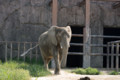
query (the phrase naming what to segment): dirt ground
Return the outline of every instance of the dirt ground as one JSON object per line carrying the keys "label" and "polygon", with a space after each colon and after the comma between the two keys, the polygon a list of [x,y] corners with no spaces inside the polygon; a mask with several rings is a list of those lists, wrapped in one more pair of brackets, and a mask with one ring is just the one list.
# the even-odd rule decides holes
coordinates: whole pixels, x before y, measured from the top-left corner
{"label": "dirt ground", "polygon": [[59,75],[54,75],[53,73],[55,72],[53,70],[49,70],[52,72],[53,75],[43,77],[33,78],[30,80],[79,80],[81,78],[86,77],[90,77],[90,80],[120,80],[120,75],[106,75],[106,71],[102,71],[105,73],[101,75],[80,75],[68,72],[68,71],[62,69],[61,72],[61,74]]}

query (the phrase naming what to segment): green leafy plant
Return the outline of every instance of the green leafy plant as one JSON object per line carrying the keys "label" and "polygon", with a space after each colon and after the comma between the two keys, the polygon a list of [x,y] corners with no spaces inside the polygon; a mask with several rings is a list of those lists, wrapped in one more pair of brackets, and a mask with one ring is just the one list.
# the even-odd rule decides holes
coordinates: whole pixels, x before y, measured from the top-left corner
{"label": "green leafy plant", "polygon": [[97,75],[101,73],[95,68],[88,67],[90,68],[86,68],[86,74],[93,75]]}
{"label": "green leafy plant", "polygon": [[10,61],[3,63],[1,61],[0,66],[0,80],[30,80],[31,75],[33,77],[37,77],[44,76],[52,74],[44,68],[43,65],[34,63],[27,63],[20,61]]}
{"label": "green leafy plant", "polygon": [[112,71],[111,73],[110,71],[110,75],[118,75],[120,73],[116,71]]}
{"label": "green leafy plant", "polygon": [[81,68],[78,68],[72,71],[73,73],[80,74],[84,74],[93,75],[97,75],[101,73],[95,68],[92,68],[90,67],[85,69]]}
{"label": "green leafy plant", "polygon": [[78,68],[74,70],[73,69],[72,73],[81,74],[86,74],[86,70],[81,68]]}
{"label": "green leafy plant", "polygon": [[7,67],[3,66],[0,66],[0,80],[30,80],[30,76],[29,71],[22,69],[18,69],[8,68],[8,65]]}

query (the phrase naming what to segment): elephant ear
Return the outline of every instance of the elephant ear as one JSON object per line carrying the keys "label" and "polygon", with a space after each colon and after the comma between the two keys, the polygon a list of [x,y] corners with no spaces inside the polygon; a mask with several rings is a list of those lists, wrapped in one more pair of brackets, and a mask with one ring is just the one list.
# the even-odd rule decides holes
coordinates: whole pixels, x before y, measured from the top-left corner
{"label": "elephant ear", "polygon": [[70,47],[70,43],[72,32],[70,26],[66,26],[63,32],[62,31],[62,35],[63,39],[62,37],[60,44],[60,47],[63,48],[63,47],[66,48]]}
{"label": "elephant ear", "polygon": [[70,37],[70,39],[71,41],[72,31],[71,29],[70,26],[67,26],[66,28],[68,33]]}
{"label": "elephant ear", "polygon": [[70,37],[67,31],[65,30],[64,29],[61,33],[61,37],[60,46],[61,50],[63,48],[68,48],[69,46],[69,40],[68,40]]}
{"label": "elephant ear", "polygon": [[[72,32],[71,27],[69,26],[66,27],[66,28],[69,35],[69,38],[67,38],[68,42],[69,44],[71,40]],[[69,45],[70,48],[70,43]]]}
{"label": "elephant ear", "polygon": [[57,45],[56,32],[56,30],[57,26],[53,26],[48,30],[48,34],[49,40],[53,45]]}

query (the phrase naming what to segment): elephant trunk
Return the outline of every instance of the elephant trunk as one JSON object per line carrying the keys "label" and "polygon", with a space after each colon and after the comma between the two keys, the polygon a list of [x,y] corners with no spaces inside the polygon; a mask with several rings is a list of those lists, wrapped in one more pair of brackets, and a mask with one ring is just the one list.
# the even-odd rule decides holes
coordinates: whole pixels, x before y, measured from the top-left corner
{"label": "elephant trunk", "polygon": [[66,67],[67,59],[68,49],[69,48],[65,49],[67,48],[64,48],[62,54],[63,52],[62,56],[63,56],[61,63],[61,67],[64,68]]}

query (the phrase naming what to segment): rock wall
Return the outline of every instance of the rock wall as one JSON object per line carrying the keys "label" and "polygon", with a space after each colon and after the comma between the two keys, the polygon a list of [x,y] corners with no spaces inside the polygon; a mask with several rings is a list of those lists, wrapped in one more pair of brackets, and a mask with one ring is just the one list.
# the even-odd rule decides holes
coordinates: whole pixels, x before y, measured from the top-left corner
{"label": "rock wall", "polygon": [[[0,40],[3,41],[37,41],[38,38],[40,34],[47,30],[52,24],[51,23],[52,18],[51,17],[51,5],[50,7],[49,2],[52,0],[0,0]],[[98,2],[91,2],[91,29],[94,28],[95,28],[100,25],[100,26],[103,25],[103,27],[120,27],[120,8],[114,9],[112,9],[112,2],[104,2],[100,1]],[[83,0],[75,0],[77,1],[71,0],[58,0],[59,4],[58,17],[58,26],[75,25],[85,26],[85,6],[79,7],[79,2]],[[93,30],[94,32],[95,34],[95,30]],[[101,32],[100,33],[101,35]]]}
{"label": "rock wall", "polygon": [[[0,0],[0,41],[14,41],[27,42],[25,41],[32,42],[37,42],[38,40],[38,36],[39,38],[40,34],[47,30],[51,25],[51,7],[49,5],[50,0]],[[0,43],[0,59],[3,58],[4,58],[5,52],[5,46],[2,46],[4,45]],[[8,49],[9,51],[9,47],[8,45]],[[15,54],[15,51],[14,52]]]}
{"label": "rock wall", "polygon": [[0,31],[1,29],[0,34],[0,40],[7,41],[37,41],[38,38],[40,34],[47,30],[51,25],[51,10],[48,4],[50,0],[0,0]]}
{"label": "rock wall", "polygon": [[[75,25],[73,24],[77,25],[76,24],[78,25],[85,26],[85,7],[84,5],[80,7],[79,2],[83,0],[59,0],[59,4],[58,17],[58,25],[62,26],[67,25]],[[112,27],[120,27],[120,8],[114,9],[112,7],[113,2],[95,1],[97,2],[93,1],[95,2],[91,2],[91,29],[93,24],[94,25],[97,22],[101,21],[103,26]]]}

